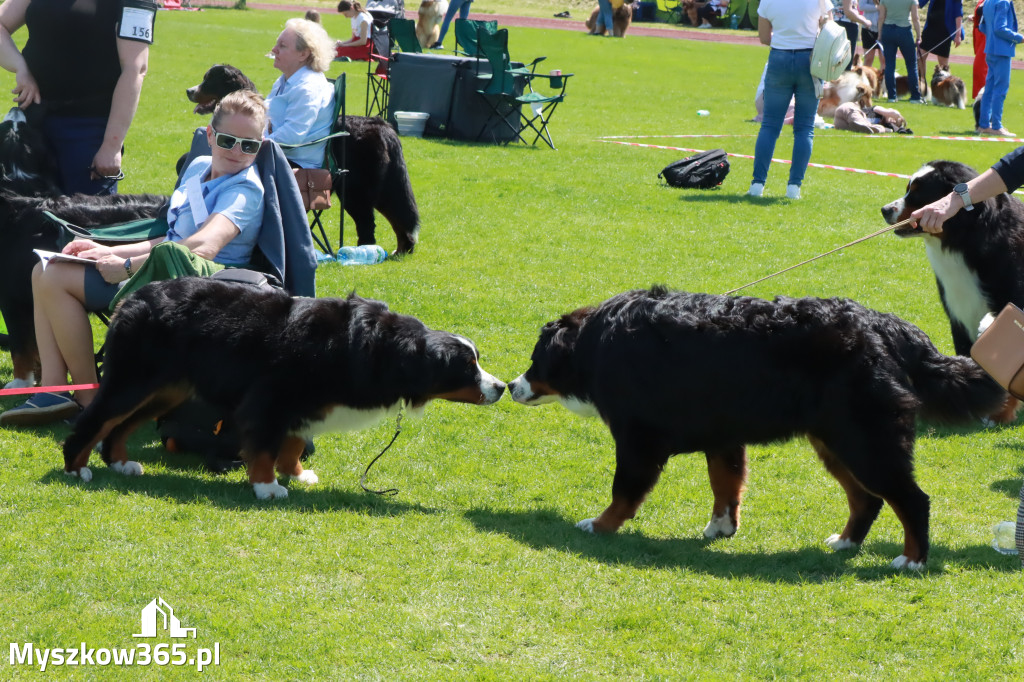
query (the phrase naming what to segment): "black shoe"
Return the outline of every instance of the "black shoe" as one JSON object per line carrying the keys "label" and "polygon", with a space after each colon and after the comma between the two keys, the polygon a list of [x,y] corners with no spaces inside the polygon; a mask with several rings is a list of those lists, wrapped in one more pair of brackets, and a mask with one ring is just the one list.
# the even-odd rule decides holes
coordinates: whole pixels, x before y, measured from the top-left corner
{"label": "black shoe", "polygon": [[569,11],[562,11],[564,12],[560,12],[553,15],[556,18],[570,18],[571,16]]}

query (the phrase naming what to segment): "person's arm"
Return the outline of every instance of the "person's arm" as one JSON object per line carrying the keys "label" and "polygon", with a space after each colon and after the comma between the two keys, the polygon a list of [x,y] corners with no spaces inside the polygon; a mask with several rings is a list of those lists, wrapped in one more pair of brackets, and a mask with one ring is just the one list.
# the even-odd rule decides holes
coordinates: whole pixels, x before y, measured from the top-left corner
{"label": "person's arm", "polygon": [[955,25],[956,31],[953,38],[953,42],[954,46],[959,46],[962,42],[962,16],[957,16],[955,21]]}
{"label": "person's arm", "polygon": [[[910,219],[916,221],[916,227],[926,232],[934,234],[941,233],[943,223],[961,210],[964,206],[962,198],[955,191],[934,202],[915,211],[911,214]],[[1007,187],[1002,177],[995,170],[990,168],[980,175],[966,183],[972,203],[977,204],[1007,191]]]}
{"label": "person's arm", "polygon": [[31,0],[8,0],[0,6],[0,67],[15,74],[15,88],[11,91],[18,106],[23,109],[32,104],[37,104],[42,100],[37,83],[11,36],[24,25],[26,11]]}
{"label": "person's arm", "polygon": [[[1004,3],[995,3],[992,8],[993,21],[990,25],[992,29],[991,34],[1010,43],[1020,43],[1024,37],[1019,33],[1013,30],[1010,26],[1014,23],[1010,19],[1010,15],[1015,11],[1012,2],[1006,2]],[[985,21],[988,22],[990,18],[990,9],[987,3],[984,10]]]}
{"label": "person's arm", "polygon": [[911,6],[910,14],[914,35],[915,45],[920,42],[921,32],[919,13],[919,6],[915,1]]}
{"label": "person's arm", "polygon": [[878,41],[881,41],[882,31],[887,15],[887,9],[885,5],[880,2],[878,4],[878,24],[876,33]]}
{"label": "person's arm", "polygon": [[866,28],[871,28],[871,21],[853,9],[852,4],[853,0],[843,0],[843,12],[844,16],[847,20],[861,25]]}
{"label": "person's arm", "polygon": [[760,42],[764,45],[771,46],[772,30],[772,25],[770,21],[764,17],[758,16],[758,34]]}
{"label": "person's arm", "polygon": [[93,171],[92,176],[117,176],[121,169],[121,150],[138,106],[143,81],[148,69],[148,61],[149,47],[148,43],[117,38],[117,47],[121,68],[121,73],[115,86],[103,142],[92,162]]}

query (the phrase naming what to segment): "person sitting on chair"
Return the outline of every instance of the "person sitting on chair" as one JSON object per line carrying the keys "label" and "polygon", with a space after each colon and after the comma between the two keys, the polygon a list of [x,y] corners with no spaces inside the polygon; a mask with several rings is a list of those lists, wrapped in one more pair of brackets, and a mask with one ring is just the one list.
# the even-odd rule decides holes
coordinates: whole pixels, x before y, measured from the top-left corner
{"label": "person sitting on chair", "polygon": [[[288,20],[273,49],[274,65],[282,74],[273,85],[267,101],[269,124],[265,137],[284,145],[296,145],[324,138],[331,132],[334,89],[324,74],[331,64],[333,48],[329,37],[321,25],[302,19],[294,18]],[[292,166],[304,168],[320,168],[323,164],[326,147],[324,143],[283,149]]]}
{"label": "person sitting on chair", "polygon": [[[165,236],[138,243],[108,247],[86,239],[73,241],[63,248],[63,253],[95,261],[95,266],[64,262],[35,266],[32,275],[35,323],[42,368],[41,382],[46,386],[66,385],[68,373],[75,384],[95,384],[97,380],[92,331],[87,312],[107,310],[117,294],[140,285],[148,273],[138,272],[160,251],[188,250],[186,256],[200,265],[211,262],[224,266],[248,265],[258,238],[264,211],[264,189],[253,163],[262,143],[267,108],[259,94],[250,91],[238,91],[225,96],[217,106],[206,132],[212,155],[198,157],[188,166],[170,200],[167,218],[169,229]],[[23,404],[0,414],[0,425],[37,425],[72,417],[93,400],[96,389],[77,390],[73,399],[66,393],[38,393]]]}
{"label": "person sitting on chair", "polygon": [[357,0],[340,0],[337,6],[338,12],[349,18],[351,22],[352,37],[345,41],[336,41],[336,57],[359,61],[369,61],[371,47],[370,36],[373,19],[371,15],[365,11]]}

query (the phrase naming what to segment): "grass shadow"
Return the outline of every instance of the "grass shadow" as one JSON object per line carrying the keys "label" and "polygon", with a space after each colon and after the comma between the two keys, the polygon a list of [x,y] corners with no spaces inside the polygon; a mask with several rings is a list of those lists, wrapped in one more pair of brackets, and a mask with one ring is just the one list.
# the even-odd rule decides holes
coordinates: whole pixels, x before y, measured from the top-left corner
{"label": "grass shadow", "polygon": [[[575,528],[574,522],[550,510],[525,511],[521,512],[489,509],[473,509],[464,515],[479,531],[504,535],[517,542],[538,550],[556,550],[606,564],[669,570],[685,569],[716,578],[743,577],[767,582],[792,584],[833,582],[852,575],[863,581],[883,581],[891,579],[896,571],[889,567],[889,558],[875,566],[850,566],[849,561],[856,553],[852,551],[833,552],[823,545],[779,552],[725,553],[710,551],[711,545],[730,541],[726,539],[684,538],[654,538],[629,530],[612,535],[593,535]],[[1019,570],[1019,563],[1008,561],[986,545],[973,546],[962,552],[955,552],[933,544],[930,552],[929,569],[920,575],[939,572],[948,560],[970,568],[1011,572]],[[903,545],[886,542],[873,542],[868,538],[871,553],[893,558],[900,554]],[[908,576],[918,575],[907,571]]]}

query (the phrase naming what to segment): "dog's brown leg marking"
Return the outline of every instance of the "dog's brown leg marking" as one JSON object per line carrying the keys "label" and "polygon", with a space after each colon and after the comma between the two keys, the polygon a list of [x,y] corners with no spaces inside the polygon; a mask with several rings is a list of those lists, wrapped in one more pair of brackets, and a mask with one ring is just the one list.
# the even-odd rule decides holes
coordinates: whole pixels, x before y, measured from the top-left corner
{"label": "dog's brown leg marking", "polygon": [[600,516],[593,520],[592,528],[594,532],[603,533],[614,533],[623,525],[625,521],[634,518],[638,509],[642,505],[644,498],[634,501],[630,501],[623,497],[613,495],[613,500],[607,509],[602,512]]}
{"label": "dog's brown leg marking", "polygon": [[744,445],[737,449],[721,451],[706,452],[709,479],[714,497],[712,515],[713,519],[728,515],[734,528],[739,528],[741,498],[744,491],[747,474],[746,454]]}
{"label": "dog's brown leg marking", "polygon": [[892,500],[887,500],[904,528],[904,547],[902,555],[907,557],[910,561],[918,563],[925,563],[927,558],[917,540],[909,530],[911,526],[908,522],[906,511],[900,504],[894,504]]}
{"label": "dog's brown leg marking", "polygon": [[1013,423],[1017,417],[1017,413],[1021,406],[1021,402],[1016,398],[1012,396],[1008,396],[1006,401],[1001,409],[997,412],[989,417],[994,422],[1000,424],[1006,424]]}
{"label": "dog's brown leg marking", "polygon": [[827,470],[842,486],[847,496],[849,511],[849,518],[839,538],[859,544],[863,541],[882,507],[882,499],[866,490],[863,486],[833,452],[821,441],[813,437],[808,438]]}
{"label": "dog's brown leg marking", "polygon": [[303,439],[294,436],[290,436],[285,438],[276,461],[276,468],[279,473],[286,476],[299,476],[303,471],[300,459],[305,443]]}
{"label": "dog's brown leg marking", "polygon": [[65,471],[75,473],[87,466],[90,455],[97,444],[107,437],[111,430],[123,421],[129,415],[124,415],[107,420],[97,433],[88,443],[75,457],[68,466],[67,462],[65,466]]}
{"label": "dog's brown leg marking", "polygon": [[251,456],[243,452],[243,457],[247,462],[247,470],[249,481],[251,484],[262,483],[267,484],[276,482],[276,478],[274,474],[274,458],[271,453],[264,451]]}
{"label": "dog's brown leg marking", "polygon": [[13,376],[18,379],[26,379],[35,372],[35,368],[39,363],[38,353],[26,353],[22,352],[16,353],[12,352],[11,355],[13,370]]}

